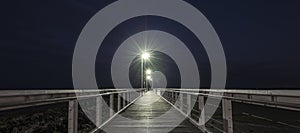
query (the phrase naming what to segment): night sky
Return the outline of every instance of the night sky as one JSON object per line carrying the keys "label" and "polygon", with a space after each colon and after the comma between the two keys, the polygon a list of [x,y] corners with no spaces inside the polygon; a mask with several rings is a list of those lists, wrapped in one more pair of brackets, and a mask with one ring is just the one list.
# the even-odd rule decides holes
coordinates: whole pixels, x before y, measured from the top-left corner
{"label": "night sky", "polygon": [[[225,51],[228,71],[226,88],[300,88],[300,83],[300,1],[298,0],[268,0],[264,1],[260,0],[237,0],[229,1],[221,0],[217,1],[213,0],[189,0],[188,2],[200,10],[208,19],[214,27],[220,38]],[[113,1],[110,0],[11,0],[1,3],[1,9],[0,66],[0,88],[4,89],[31,88],[72,88],[72,59],[73,53],[77,39],[82,29],[92,16],[104,7]],[[210,67],[207,55],[203,47],[199,45],[200,41],[186,27],[175,21],[165,18],[154,16],[144,16],[142,17],[133,18],[122,23],[110,32],[104,41],[98,53],[96,64],[96,74],[97,80],[103,88],[111,88],[113,86],[110,76],[110,64],[115,51],[122,42],[132,35],[139,32],[147,30],[159,30],[167,32],[174,35],[183,41],[195,56],[201,75],[201,87],[209,87],[210,81]],[[153,60],[154,68],[165,73],[168,79],[168,87],[176,87],[180,86],[180,76],[174,61],[162,53],[154,53],[163,60]],[[139,78],[138,67],[132,64],[130,75],[131,83],[135,86],[139,86]]]}

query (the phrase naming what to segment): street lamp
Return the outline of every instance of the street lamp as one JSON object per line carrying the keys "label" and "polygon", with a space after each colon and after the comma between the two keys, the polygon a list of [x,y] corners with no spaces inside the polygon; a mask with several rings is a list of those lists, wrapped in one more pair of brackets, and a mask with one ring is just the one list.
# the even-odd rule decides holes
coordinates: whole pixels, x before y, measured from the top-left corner
{"label": "street lamp", "polygon": [[150,58],[150,54],[146,52],[142,53],[142,58],[147,60],[148,59]]}
{"label": "street lamp", "polygon": [[150,53],[146,52],[143,52],[141,55],[141,88],[144,88],[144,59],[145,61],[148,60],[150,57]]}

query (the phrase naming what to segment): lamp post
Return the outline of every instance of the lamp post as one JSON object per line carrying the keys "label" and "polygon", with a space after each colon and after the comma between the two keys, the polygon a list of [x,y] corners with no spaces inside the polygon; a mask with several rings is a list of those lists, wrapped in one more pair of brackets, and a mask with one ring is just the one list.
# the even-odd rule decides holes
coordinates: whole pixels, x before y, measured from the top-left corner
{"label": "lamp post", "polygon": [[141,55],[141,88],[144,88],[144,59],[145,61],[148,60],[150,58],[150,54],[146,52],[143,52]]}

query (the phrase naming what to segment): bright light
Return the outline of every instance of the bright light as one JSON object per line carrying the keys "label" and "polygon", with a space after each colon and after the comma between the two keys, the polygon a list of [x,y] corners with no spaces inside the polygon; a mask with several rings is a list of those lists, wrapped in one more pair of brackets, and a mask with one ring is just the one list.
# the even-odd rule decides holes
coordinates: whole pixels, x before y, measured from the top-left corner
{"label": "bright light", "polygon": [[149,59],[150,58],[150,54],[146,52],[142,54],[142,59]]}
{"label": "bright light", "polygon": [[151,80],[152,79],[151,76],[147,76],[146,78],[147,80]]}
{"label": "bright light", "polygon": [[146,72],[147,75],[149,75],[153,72],[149,69],[147,69]]}

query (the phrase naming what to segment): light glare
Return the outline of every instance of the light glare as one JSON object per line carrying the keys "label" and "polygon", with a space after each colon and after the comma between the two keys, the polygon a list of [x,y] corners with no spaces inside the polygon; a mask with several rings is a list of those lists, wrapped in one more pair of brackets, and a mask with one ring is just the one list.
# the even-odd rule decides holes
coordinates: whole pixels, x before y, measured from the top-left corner
{"label": "light glare", "polygon": [[153,72],[149,69],[147,69],[146,72],[147,75],[149,75]]}
{"label": "light glare", "polygon": [[146,52],[142,54],[142,59],[149,59],[150,55],[150,54]]}
{"label": "light glare", "polygon": [[147,76],[147,78],[146,76],[147,80],[151,80],[152,79],[151,76]]}

